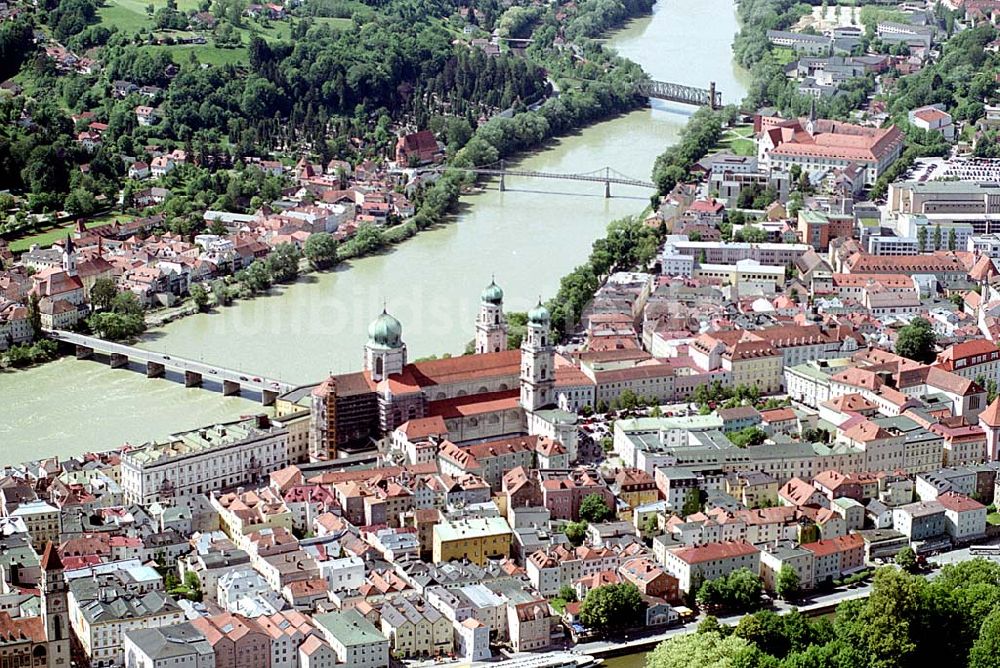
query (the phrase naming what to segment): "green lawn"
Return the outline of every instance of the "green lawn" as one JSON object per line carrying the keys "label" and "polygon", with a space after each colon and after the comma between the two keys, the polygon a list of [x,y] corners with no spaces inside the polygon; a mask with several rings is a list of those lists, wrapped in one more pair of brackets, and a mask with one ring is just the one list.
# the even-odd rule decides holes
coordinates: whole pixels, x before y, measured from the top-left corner
{"label": "green lawn", "polygon": [[[152,3],[155,11],[166,6],[166,0],[104,0],[104,5],[97,10],[103,24],[109,28],[115,25],[120,31],[134,32],[140,29],[153,29],[152,18],[147,14],[146,7]],[[183,12],[199,9],[200,4],[199,0],[177,0],[177,9]]]}
{"label": "green lawn", "polygon": [[783,66],[797,59],[796,54],[793,49],[784,47],[776,47],[771,50],[776,62],[780,65]]}
{"label": "green lawn", "polygon": [[318,25],[327,25],[342,29],[351,27],[353,24],[353,20],[349,18],[319,17],[313,17],[312,20]]}
{"label": "green lawn", "polygon": [[146,48],[157,50],[166,50],[174,61],[179,64],[186,62],[190,53],[194,53],[200,62],[218,66],[229,64],[242,64],[248,62],[248,53],[245,47],[225,49],[209,44],[204,45],[176,45],[172,46],[162,45],[150,46]]}
{"label": "green lawn", "polygon": [[716,148],[719,150],[727,149],[736,155],[747,156],[754,156],[756,153],[756,148],[752,138],[753,128],[751,125],[742,125],[725,131]]}
{"label": "green lawn", "polygon": [[993,525],[1000,525],[1000,512],[990,513],[987,517],[987,523]]}
{"label": "green lawn", "polygon": [[[10,246],[12,252],[18,253],[28,250],[34,243],[43,248],[49,247],[54,243],[62,239],[75,228],[75,221],[71,221],[57,227],[25,237],[11,241]],[[113,214],[88,220],[84,223],[88,229],[116,220],[129,219],[129,215]]]}
{"label": "green lawn", "polygon": [[153,27],[152,20],[143,12],[139,14],[124,6],[112,3],[98,9],[98,15],[103,25],[108,28],[115,27],[125,33],[133,33],[143,29],[149,29]]}

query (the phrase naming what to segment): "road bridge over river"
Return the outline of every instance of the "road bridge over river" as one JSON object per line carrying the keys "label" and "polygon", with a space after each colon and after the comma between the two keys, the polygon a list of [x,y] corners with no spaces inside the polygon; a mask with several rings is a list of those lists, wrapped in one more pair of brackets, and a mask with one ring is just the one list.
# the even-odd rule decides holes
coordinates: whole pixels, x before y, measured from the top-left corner
{"label": "road bridge over river", "polygon": [[294,388],[294,384],[244,371],[234,370],[211,364],[138,348],[64,330],[47,330],[46,334],[53,340],[74,348],[77,359],[94,359],[98,355],[107,358],[112,368],[126,368],[145,373],[148,378],[163,378],[181,383],[188,387],[199,387],[221,391],[225,396],[242,395],[259,396],[262,404],[271,406],[279,395]]}
{"label": "road bridge over river", "polygon": [[611,198],[611,184],[616,184],[656,190],[656,185],[650,181],[634,178],[616,171],[609,167],[605,167],[585,173],[559,173],[507,168],[503,159],[496,163],[476,168],[461,168],[446,166],[436,166],[424,168],[420,171],[441,172],[454,169],[480,175],[500,177],[499,188],[501,192],[506,191],[506,176],[514,176],[532,178],[596,182],[605,184],[605,198]]}

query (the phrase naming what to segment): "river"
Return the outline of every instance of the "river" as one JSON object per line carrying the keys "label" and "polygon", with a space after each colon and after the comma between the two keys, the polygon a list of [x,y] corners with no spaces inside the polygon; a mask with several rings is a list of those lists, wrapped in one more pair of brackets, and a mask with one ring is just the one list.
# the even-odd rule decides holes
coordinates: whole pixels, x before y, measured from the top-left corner
{"label": "river", "polygon": [[[213,314],[186,318],[151,332],[141,346],[302,384],[360,366],[367,326],[385,304],[400,321],[411,359],[444,352],[461,353],[472,335],[479,294],[493,274],[505,292],[507,310],[523,310],[556,292],[560,278],[587,257],[592,243],[611,220],[642,211],[652,191],[612,185],[612,199],[604,199],[601,183],[508,178],[504,194],[490,183],[482,193],[463,197],[454,222],[417,235],[385,254],[349,262],[334,272],[310,276],[275,295],[239,303]],[[162,437],[169,433],[260,409],[252,402],[208,393],[91,362],[66,359],[31,370],[0,375],[0,465],[53,454],[68,455]],[[738,25],[731,0],[660,0],[652,15],[631,22],[607,41],[623,55],[639,63],[655,79],[703,87],[715,80],[727,103],[741,100],[746,76],[732,64],[730,46]],[[649,107],[583,129],[518,162],[520,168],[552,172],[586,172],[607,166],[632,177],[648,179],[656,156],[673,141],[694,109],[653,100]]]}

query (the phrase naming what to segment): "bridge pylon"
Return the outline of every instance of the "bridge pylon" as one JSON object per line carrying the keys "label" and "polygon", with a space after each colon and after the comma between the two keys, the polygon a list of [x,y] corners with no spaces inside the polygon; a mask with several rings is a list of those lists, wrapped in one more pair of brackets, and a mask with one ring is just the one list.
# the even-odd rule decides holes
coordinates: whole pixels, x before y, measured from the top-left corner
{"label": "bridge pylon", "polygon": [[717,100],[716,85],[716,81],[711,81],[709,87],[709,106],[711,110],[716,110],[718,107]]}
{"label": "bridge pylon", "polygon": [[505,162],[502,158],[500,161],[500,173],[499,192],[505,192]]}
{"label": "bridge pylon", "polygon": [[604,195],[606,199],[611,198],[610,183],[610,167],[606,167],[605,170],[605,195]]}

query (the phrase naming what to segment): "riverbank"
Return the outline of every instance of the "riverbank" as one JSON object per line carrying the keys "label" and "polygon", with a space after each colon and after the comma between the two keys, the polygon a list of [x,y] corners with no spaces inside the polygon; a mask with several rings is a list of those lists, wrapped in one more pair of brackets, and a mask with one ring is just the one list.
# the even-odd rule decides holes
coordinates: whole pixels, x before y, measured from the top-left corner
{"label": "riverbank", "polygon": [[[697,631],[698,622],[705,617],[700,615],[699,620],[632,639],[583,643],[576,645],[575,650],[581,653],[604,658],[635,656],[642,656],[653,649],[660,643],[673,637]],[[820,617],[834,611],[844,601],[866,598],[870,595],[870,585],[862,589],[837,592],[820,597],[816,602],[801,606],[795,606],[779,601],[774,610],[779,615],[790,614],[794,609],[808,617]],[[740,614],[718,617],[720,624],[731,626],[735,626],[744,615]]]}
{"label": "riverbank", "polygon": [[[614,186],[612,199],[603,199],[603,184],[508,177],[503,194],[488,180],[479,194],[460,194],[457,208],[445,224],[427,229],[389,252],[349,261],[348,265],[281,287],[279,295],[237,302],[206,317],[184,318],[149,331],[141,347],[302,383],[315,382],[328,373],[358,370],[368,325],[385,303],[402,324],[410,359],[448,352],[460,355],[473,334],[480,292],[494,275],[505,291],[505,310],[528,311],[542,295],[555,295],[561,279],[589,256],[594,239],[603,236],[610,221],[638,213],[649,201],[650,190]],[[27,371],[0,375],[0,396],[29,396],[33,401],[0,402],[0,442],[4,443],[3,461],[13,463],[44,453],[66,455],[118,447],[124,439],[132,442],[160,438],[174,431],[261,410],[259,404],[241,401],[85,361],[70,358]],[[746,74],[733,65],[728,48],[737,25],[731,0],[706,0],[696,6],[675,0],[661,0],[652,15],[635,19],[605,41],[608,48],[638,61],[654,79],[701,86],[714,79],[728,100],[741,98]],[[646,176],[661,148],[674,142],[693,112],[692,108],[655,100],[643,108],[599,122],[545,144],[544,150],[517,158],[517,169],[559,173],[583,173],[606,166],[629,175]],[[138,416],[131,424],[119,416]]]}

